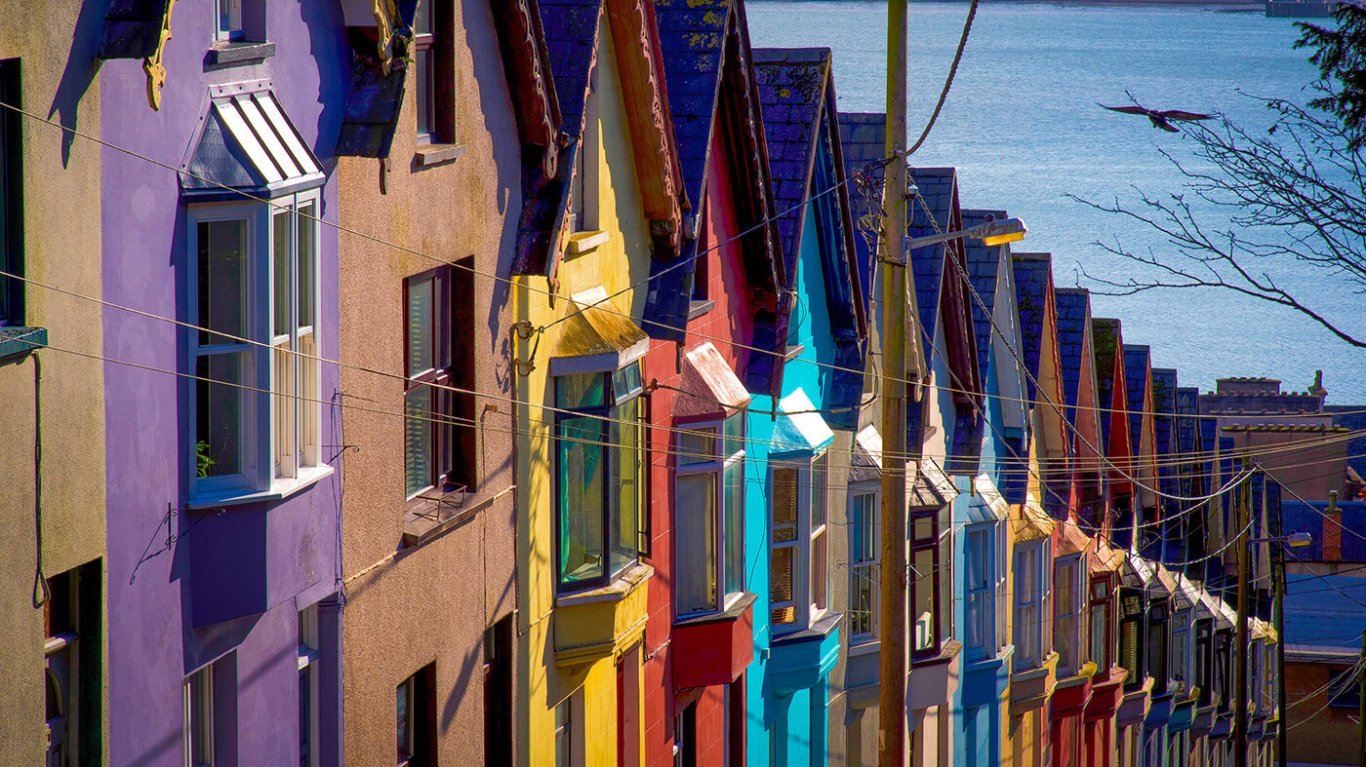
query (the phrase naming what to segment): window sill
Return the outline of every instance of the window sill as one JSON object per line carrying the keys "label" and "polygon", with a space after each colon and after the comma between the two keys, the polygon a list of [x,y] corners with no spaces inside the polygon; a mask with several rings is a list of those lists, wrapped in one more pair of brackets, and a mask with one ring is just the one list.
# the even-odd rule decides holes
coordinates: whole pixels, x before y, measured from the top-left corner
{"label": "window sill", "polygon": [[623,600],[652,577],[655,570],[650,566],[639,562],[618,575],[607,585],[587,591],[557,595],[555,602],[556,608],[560,608],[605,602],[613,602]]}
{"label": "window sill", "polygon": [[205,71],[210,71],[259,64],[274,56],[276,47],[275,42],[263,41],[234,41],[214,43],[207,51],[204,64]]}
{"label": "window sill", "polygon": [[791,361],[801,356],[801,355],[805,350],[804,344],[797,344],[793,345],[789,345],[784,356],[785,361]]}
{"label": "window sill", "polygon": [[849,657],[855,657],[880,653],[880,640],[874,639],[862,641],[855,644],[851,644],[847,651]]}
{"label": "window sill", "polygon": [[603,230],[589,230],[572,233],[569,237],[567,248],[567,252],[572,255],[581,255],[590,252],[607,243],[610,239],[610,232]]}
{"label": "window sill", "polygon": [[[490,507],[496,500],[511,490],[504,489],[497,493],[469,493],[461,491],[453,491],[440,497],[420,498],[417,503],[410,503],[403,519],[402,548],[410,548],[424,544]],[[459,504],[446,499],[460,496]]]}
{"label": "window sill", "polygon": [[415,165],[419,168],[433,167],[453,162],[465,154],[466,148],[464,144],[428,144],[419,146],[415,152]]}
{"label": "window sill", "polygon": [[734,599],[722,610],[690,615],[686,617],[677,618],[674,622],[674,626],[678,628],[702,625],[715,622],[732,621],[739,619],[756,599],[756,595],[748,592],[741,592],[738,597]]}
{"label": "window sill", "polygon": [[216,493],[207,493],[194,496],[187,501],[185,505],[188,509],[207,509],[267,502],[281,501],[311,487],[335,472],[329,464],[318,467],[303,470],[296,479],[275,481],[268,490],[245,492],[241,490],[233,490]]}
{"label": "window sill", "polygon": [[45,347],[48,342],[47,329],[40,327],[6,326],[0,328],[0,361],[20,357],[32,351]]}
{"label": "window sill", "polygon": [[715,300],[707,299],[709,300],[693,300],[690,302],[687,320],[692,321],[709,313],[714,309],[716,304]]}
{"label": "window sill", "polygon": [[780,634],[773,637],[770,644],[775,645],[800,642],[825,637],[835,630],[843,618],[843,613],[827,610],[810,623],[809,627]]}
{"label": "window sill", "polygon": [[939,653],[935,655],[918,658],[912,657],[910,664],[911,668],[936,666],[950,663],[957,659],[962,650],[962,644],[956,640],[951,639],[944,642]]}

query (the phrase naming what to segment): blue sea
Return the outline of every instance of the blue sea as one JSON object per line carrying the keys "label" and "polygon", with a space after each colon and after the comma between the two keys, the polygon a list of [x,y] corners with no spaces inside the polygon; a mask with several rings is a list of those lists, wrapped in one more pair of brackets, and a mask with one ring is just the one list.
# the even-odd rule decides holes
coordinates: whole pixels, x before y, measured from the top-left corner
{"label": "blue sea", "polygon": [[[1192,141],[1153,129],[1145,118],[1106,112],[1096,104],[1129,104],[1126,90],[1142,104],[1156,108],[1225,113],[1242,125],[1264,129],[1271,117],[1250,95],[1306,100],[1317,71],[1292,44],[1298,36],[1292,21],[1218,7],[1166,5],[1063,5],[982,3],[950,96],[931,137],[913,159],[917,166],[957,166],[963,207],[1003,208],[1026,221],[1030,237],[1016,249],[1053,252],[1056,284],[1091,287],[1077,269],[1122,280],[1134,266],[1103,251],[1095,242],[1117,242],[1134,251],[1168,257],[1172,249],[1160,235],[1138,223],[1093,210],[1064,196],[1069,193],[1096,202],[1138,204],[1138,188],[1152,196],[1181,191],[1182,177],[1158,150],[1189,159]],[[1180,384],[1210,390],[1217,377],[1263,375],[1282,379],[1284,389],[1305,390],[1321,368],[1331,404],[1366,404],[1366,356],[1295,312],[1224,291],[1155,291],[1127,297],[1093,295],[1093,312],[1122,319],[1126,342],[1152,345],[1154,366],[1178,368]],[[757,47],[821,46],[833,49],[838,106],[843,111],[883,111],[885,103],[886,2],[760,2],[747,3],[752,42]],[[911,3],[910,8],[910,131],[916,137],[932,109],[952,60],[968,7],[966,3]],[[1352,331],[1366,334],[1366,300],[1328,274],[1282,263],[1267,265],[1279,282],[1297,288],[1306,302]],[[1216,213],[1211,223],[1228,226]]]}

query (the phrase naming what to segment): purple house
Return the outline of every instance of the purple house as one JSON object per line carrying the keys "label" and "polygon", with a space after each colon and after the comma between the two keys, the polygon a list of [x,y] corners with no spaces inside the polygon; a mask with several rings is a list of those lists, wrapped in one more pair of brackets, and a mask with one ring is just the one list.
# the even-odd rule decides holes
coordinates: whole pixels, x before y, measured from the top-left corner
{"label": "purple house", "polygon": [[340,762],[339,527],[340,384],[335,360],[338,356],[337,197],[333,155],[345,108],[351,56],[338,3],[218,2],[171,3],[115,0],[105,21],[100,77],[104,155],[102,198],[103,287],[108,306],[104,309],[107,416],[109,755],[112,764],[316,765]]}

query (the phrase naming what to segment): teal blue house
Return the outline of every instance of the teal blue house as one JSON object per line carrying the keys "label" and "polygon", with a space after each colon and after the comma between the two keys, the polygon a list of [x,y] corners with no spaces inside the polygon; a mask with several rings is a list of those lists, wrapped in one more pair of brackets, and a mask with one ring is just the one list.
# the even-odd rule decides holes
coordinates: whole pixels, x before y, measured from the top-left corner
{"label": "teal blue house", "polygon": [[747,590],[758,596],[753,608],[754,659],[745,674],[747,763],[751,765],[816,765],[827,763],[829,676],[838,656],[842,615],[831,609],[830,530],[833,519],[843,519],[844,494],[832,492],[831,468],[845,466],[862,394],[862,376],[855,372],[863,369],[866,346],[865,306],[858,281],[836,114],[830,52],[826,49],[754,50],[755,74],[760,93],[782,255],[779,279],[784,295],[772,316],[756,318],[756,347],[775,349],[774,355],[753,354],[747,367],[746,385],[754,393],[748,421],[745,542]]}

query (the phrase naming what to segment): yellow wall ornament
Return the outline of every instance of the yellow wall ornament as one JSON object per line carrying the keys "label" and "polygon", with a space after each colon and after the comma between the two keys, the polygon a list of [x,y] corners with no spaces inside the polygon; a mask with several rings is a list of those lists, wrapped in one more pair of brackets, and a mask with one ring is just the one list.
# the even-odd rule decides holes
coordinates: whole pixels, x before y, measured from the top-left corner
{"label": "yellow wall ornament", "polygon": [[149,104],[153,110],[159,110],[161,99],[161,92],[166,80],[166,72],[163,62],[163,54],[166,43],[172,36],[170,25],[171,14],[176,0],[167,0],[157,44],[155,49],[144,61],[143,68],[147,78],[147,93]]}
{"label": "yellow wall ornament", "polygon": [[373,0],[373,12],[377,28],[377,50],[382,70],[386,77],[390,74],[393,58],[408,59],[413,35],[412,20],[405,23],[394,0]]}

